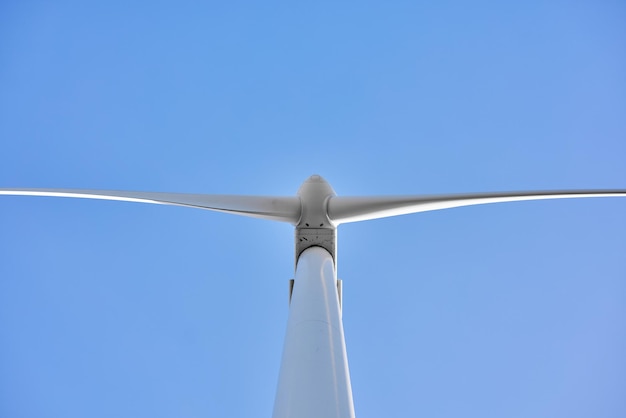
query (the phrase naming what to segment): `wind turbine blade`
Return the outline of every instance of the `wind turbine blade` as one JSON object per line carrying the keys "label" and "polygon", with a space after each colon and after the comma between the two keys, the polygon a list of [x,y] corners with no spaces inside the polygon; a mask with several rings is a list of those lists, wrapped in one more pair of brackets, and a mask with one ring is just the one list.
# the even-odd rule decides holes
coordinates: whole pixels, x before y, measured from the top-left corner
{"label": "wind turbine blade", "polygon": [[626,196],[626,190],[559,190],[557,191],[531,191],[435,195],[359,197],[332,197],[328,203],[328,215],[332,222],[336,224],[368,220],[399,215],[482,204],[534,200],[574,198],[605,197]]}
{"label": "wind turbine blade", "polygon": [[299,197],[242,196],[234,195],[218,195],[170,193],[122,191],[62,189],[6,189],[0,189],[0,195],[14,195],[63,197],[97,199],[159,204],[182,206],[209,210],[258,218],[292,223],[296,224],[299,219],[301,210]]}

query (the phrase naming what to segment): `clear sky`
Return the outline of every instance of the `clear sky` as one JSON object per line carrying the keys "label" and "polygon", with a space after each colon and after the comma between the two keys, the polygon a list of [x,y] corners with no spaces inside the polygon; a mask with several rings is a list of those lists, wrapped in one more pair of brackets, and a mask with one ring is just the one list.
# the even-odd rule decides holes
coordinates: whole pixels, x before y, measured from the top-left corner
{"label": "clear sky", "polygon": [[[425,2],[240,2],[6,1],[0,3],[0,187],[59,187],[207,193],[292,195],[310,174],[321,173],[340,195],[441,193],[576,188],[626,188],[626,5],[623,1]],[[288,225],[177,207],[57,198],[0,197],[0,416],[4,418],[141,417],[270,417],[288,311],[287,288],[293,273],[293,229]],[[463,208],[340,226],[338,275],[344,282],[344,321],[357,417],[478,417],[623,418],[626,408],[626,198],[511,203]]]}

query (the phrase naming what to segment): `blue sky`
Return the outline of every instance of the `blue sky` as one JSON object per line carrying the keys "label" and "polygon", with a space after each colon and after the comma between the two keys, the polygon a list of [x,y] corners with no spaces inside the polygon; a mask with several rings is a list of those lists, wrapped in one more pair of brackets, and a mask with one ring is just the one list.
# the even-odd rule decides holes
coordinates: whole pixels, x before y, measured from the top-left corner
{"label": "blue sky", "polygon": [[[340,195],[413,194],[575,188],[626,188],[626,6],[620,1],[441,2],[301,2],[139,2],[3,1],[0,12],[0,187],[55,187],[210,193],[292,195],[313,172],[323,175]],[[270,417],[287,315],[287,287],[293,272],[293,230],[287,225],[183,208],[128,203],[49,198],[1,197],[0,206],[0,417]],[[511,203],[456,209],[339,226],[338,275],[344,282],[344,322],[357,416],[500,417],[622,417],[626,415],[626,216],[626,198]]]}

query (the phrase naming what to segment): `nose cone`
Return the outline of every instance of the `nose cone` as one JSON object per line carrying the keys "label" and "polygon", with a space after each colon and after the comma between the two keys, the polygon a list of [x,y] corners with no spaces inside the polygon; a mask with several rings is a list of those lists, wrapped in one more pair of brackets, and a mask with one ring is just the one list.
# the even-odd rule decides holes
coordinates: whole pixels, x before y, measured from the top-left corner
{"label": "nose cone", "polygon": [[333,189],[327,181],[320,175],[314,174],[304,181],[300,187],[297,194],[302,197],[307,196],[314,195],[325,198],[330,195],[335,196],[336,194]]}

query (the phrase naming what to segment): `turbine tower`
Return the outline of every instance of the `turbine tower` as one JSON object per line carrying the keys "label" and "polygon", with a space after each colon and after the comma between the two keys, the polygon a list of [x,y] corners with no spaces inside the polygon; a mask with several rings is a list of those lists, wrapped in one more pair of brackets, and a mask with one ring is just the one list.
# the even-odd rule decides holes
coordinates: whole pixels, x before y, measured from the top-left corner
{"label": "turbine tower", "polygon": [[290,289],[290,308],[273,413],[274,418],[342,418],[355,417],[341,313],[341,283],[336,276],[337,244],[337,228],[340,224],[406,214],[480,204],[547,199],[626,196],[626,190],[571,190],[459,194],[361,197],[337,196],[330,184],[319,175],[313,175],[304,182],[295,196],[286,197],[190,194],[145,192],[56,189],[0,189],[0,195],[18,195],[86,198],[184,206],[290,223],[295,226],[295,276]]}

